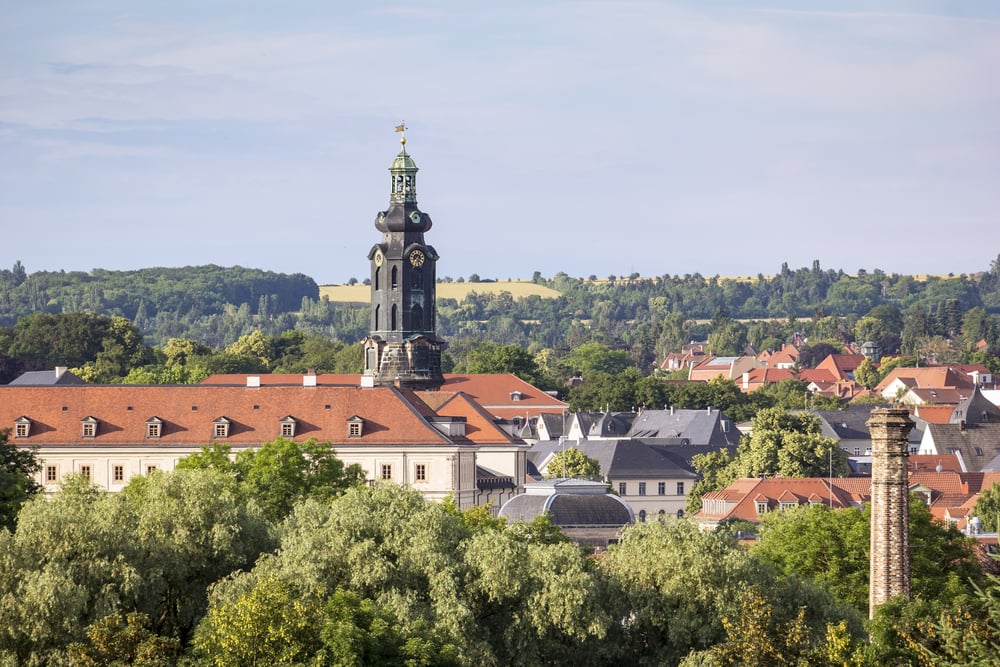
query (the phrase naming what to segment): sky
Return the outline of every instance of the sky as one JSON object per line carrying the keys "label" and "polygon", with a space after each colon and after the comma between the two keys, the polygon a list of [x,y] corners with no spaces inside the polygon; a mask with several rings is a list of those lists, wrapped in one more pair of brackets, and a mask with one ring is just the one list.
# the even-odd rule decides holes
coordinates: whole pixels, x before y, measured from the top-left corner
{"label": "sky", "polygon": [[878,0],[556,1],[469,2],[464,0],[372,1],[122,0],[4,2],[0,31],[0,268],[20,260],[29,272],[218,264],[307,274],[323,285],[369,276],[368,250],[381,239],[373,219],[389,205],[389,166],[400,147],[394,126],[405,121],[408,151],[418,166],[418,204],[435,221],[425,240],[439,252],[438,277],[528,278],[541,275],[753,275],[806,266],[905,273],[971,273],[987,269],[1000,252],[1000,3],[990,0],[934,2]]}

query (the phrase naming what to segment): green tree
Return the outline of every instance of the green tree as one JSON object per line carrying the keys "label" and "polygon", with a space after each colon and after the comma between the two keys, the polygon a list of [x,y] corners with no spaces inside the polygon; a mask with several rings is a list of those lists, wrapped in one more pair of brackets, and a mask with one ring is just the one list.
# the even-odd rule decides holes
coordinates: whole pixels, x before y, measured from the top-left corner
{"label": "green tree", "polygon": [[977,516],[982,522],[982,527],[985,532],[997,532],[1000,525],[1000,481],[981,491],[977,499],[973,512],[973,516]]}
{"label": "green tree", "polygon": [[860,384],[869,390],[873,389],[882,379],[879,370],[871,359],[866,357],[858,366],[855,370],[855,380]]}
{"label": "green tree", "polygon": [[201,452],[186,457],[178,463],[178,469],[212,469],[220,472],[233,482],[240,498],[259,506],[268,520],[276,524],[290,512],[295,503],[307,497],[326,501],[363,482],[365,478],[365,472],[356,464],[346,466],[337,456],[329,442],[318,442],[314,437],[302,442],[279,438],[263,444],[260,448],[242,450],[232,461],[229,445],[217,443],[202,448]]}
{"label": "green tree", "polygon": [[742,355],[747,343],[747,331],[745,326],[740,322],[726,318],[723,322],[715,327],[708,338],[709,347],[714,355],[721,356],[737,356]]}
{"label": "green tree", "polygon": [[0,429],[0,532],[4,529],[14,530],[18,513],[23,504],[41,489],[33,477],[41,468],[33,450],[20,448],[9,441],[10,429]]}
{"label": "green tree", "polygon": [[66,651],[72,665],[83,667],[130,665],[145,667],[172,667],[181,655],[179,639],[156,635],[151,631],[148,617],[138,613],[130,613],[123,617],[120,613],[114,613],[100,619],[86,628],[87,641],[70,644]]}
{"label": "green tree", "polygon": [[[727,640],[727,619],[745,619],[740,597],[746,590],[756,590],[763,596],[761,609],[769,614],[765,635],[758,640],[766,644],[787,647],[784,631],[790,627],[799,628],[795,644],[802,653],[823,641],[829,625],[845,621],[852,637],[861,637],[861,614],[836,604],[828,594],[799,579],[778,577],[773,570],[724,534],[702,531],[687,521],[640,523],[628,529],[619,544],[609,550],[601,565],[611,578],[613,604],[620,604],[617,617],[627,619],[615,629],[621,634],[611,638],[622,647],[617,663],[641,665],[675,664],[692,652],[707,651]],[[705,657],[701,664],[720,664]]]}
{"label": "green tree", "polygon": [[751,435],[741,440],[733,466],[734,477],[757,477],[776,474],[787,477],[822,477],[830,474],[831,462],[834,476],[844,476],[848,473],[847,454],[840,449],[835,440],[820,435],[818,419],[806,413],[790,413],[780,409],[763,409],[754,416]]}
{"label": "green tree", "polygon": [[[150,640],[149,646],[166,646],[176,639],[183,647],[206,608],[208,585],[235,570],[248,569],[262,553],[276,546],[260,516],[234,496],[231,480],[214,471],[184,470],[135,478],[121,494],[100,493],[81,476],[66,476],[62,490],[48,498],[36,497],[23,506],[15,533],[0,531],[0,635],[0,665],[6,659],[16,664],[54,664],[74,643],[85,654],[111,642],[124,652],[131,636],[138,644]],[[147,636],[143,622],[101,621],[109,616],[136,612],[149,621]]]}
{"label": "green tree", "polygon": [[628,352],[620,350],[612,350],[607,345],[596,342],[589,342],[581,345],[572,350],[565,356],[565,361],[573,370],[581,372],[585,378],[589,380],[589,375],[596,373],[605,373],[611,375],[617,374],[635,366]]}
{"label": "green tree", "polygon": [[601,478],[601,469],[598,461],[585,455],[575,447],[570,447],[555,454],[546,467],[546,476],[550,478]]}
{"label": "green tree", "polygon": [[[831,510],[823,506],[814,506],[766,515],[762,520],[757,543],[752,550],[754,554],[765,559],[786,576],[806,577],[820,585],[837,599],[862,611],[867,609],[870,537],[870,506],[863,511],[852,509]],[[973,593],[972,585],[982,581],[982,573],[971,547],[971,542],[953,527],[942,525],[933,518],[925,504],[913,497],[910,503],[909,525],[911,552],[911,594],[916,599],[942,603]]]}
{"label": "green tree", "polygon": [[[282,527],[282,549],[260,561],[251,572],[234,575],[214,589],[211,607],[199,635],[214,628],[231,635],[234,647],[252,646],[229,621],[213,624],[214,611],[236,603],[260,581],[278,582],[271,606],[257,614],[251,609],[239,616],[258,626],[246,634],[263,631],[264,619],[273,619],[275,629],[291,626],[286,650],[313,645],[293,631],[300,615],[287,607],[297,601],[326,608],[338,591],[349,592],[352,600],[371,600],[372,614],[398,620],[399,635],[407,637],[406,647],[420,648],[411,664],[550,664],[557,661],[584,662],[600,647],[611,619],[605,613],[595,570],[575,546],[560,542],[522,540],[515,532],[489,522],[467,521],[451,505],[425,502],[416,492],[392,484],[353,488],[326,504],[310,499],[298,504]],[[337,624],[363,640],[367,622],[345,621]],[[347,654],[360,645],[338,640]],[[347,605],[348,616],[355,618],[354,603]],[[323,627],[324,619],[310,625]]]}
{"label": "green tree", "polygon": [[544,381],[534,357],[521,346],[506,344],[482,343],[470,352],[466,360],[466,372],[471,373],[502,374],[507,373],[513,374],[526,381],[533,384],[538,384]]}

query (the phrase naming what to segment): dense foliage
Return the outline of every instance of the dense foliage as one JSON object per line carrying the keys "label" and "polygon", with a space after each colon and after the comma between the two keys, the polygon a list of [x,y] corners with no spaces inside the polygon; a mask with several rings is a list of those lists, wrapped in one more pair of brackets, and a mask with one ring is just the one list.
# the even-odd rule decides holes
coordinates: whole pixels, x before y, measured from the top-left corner
{"label": "dense foliage", "polygon": [[30,498],[41,489],[34,479],[34,474],[40,470],[40,465],[32,450],[19,448],[9,440],[10,429],[0,429],[0,530],[13,528],[20,508]]}
{"label": "dense foliage", "polygon": [[[888,603],[865,634],[862,607],[867,544],[861,511],[809,509],[769,517],[759,547],[747,550],[722,531],[706,532],[682,519],[633,525],[607,553],[591,558],[567,541],[545,517],[508,526],[479,507],[462,513],[451,502],[428,503],[416,492],[392,484],[362,485],[319,444],[296,448],[281,440],[265,445],[262,458],[232,460],[224,449],[207,448],[175,471],[134,479],[122,494],[103,493],[74,476],[51,499],[33,498],[22,508],[15,531],[0,530],[0,665],[208,664],[213,665],[329,664],[488,665],[768,665],[987,664],[1000,636],[1000,583],[981,577],[962,537],[931,522],[917,504],[910,525],[920,556],[914,560],[914,603]],[[257,479],[264,468],[279,471]]]}

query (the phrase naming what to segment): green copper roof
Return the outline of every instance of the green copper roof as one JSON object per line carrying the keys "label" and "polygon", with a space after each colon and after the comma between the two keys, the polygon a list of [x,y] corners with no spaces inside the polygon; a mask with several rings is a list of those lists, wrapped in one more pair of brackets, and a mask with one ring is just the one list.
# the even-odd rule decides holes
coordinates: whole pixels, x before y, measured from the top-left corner
{"label": "green copper roof", "polygon": [[418,169],[411,157],[406,151],[404,147],[393,161],[389,171],[409,171],[414,172],[418,170]]}

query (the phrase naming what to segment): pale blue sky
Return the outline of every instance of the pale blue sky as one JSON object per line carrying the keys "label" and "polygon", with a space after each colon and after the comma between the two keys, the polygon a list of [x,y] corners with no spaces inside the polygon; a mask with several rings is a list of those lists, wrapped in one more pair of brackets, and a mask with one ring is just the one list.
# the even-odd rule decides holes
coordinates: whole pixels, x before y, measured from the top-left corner
{"label": "pale blue sky", "polygon": [[323,284],[368,275],[367,250],[380,239],[372,220],[388,203],[388,167],[399,147],[392,127],[405,118],[409,151],[419,166],[419,204],[436,222],[426,239],[440,252],[439,275],[513,278],[564,271],[572,276],[775,273],[784,261],[797,268],[819,259],[824,267],[920,273],[980,271],[1000,252],[1000,2],[749,2],[560,2],[551,0],[372,2],[297,2],[96,0],[92,2],[6,2],[0,23],[0,218],[5,233],[0,267],[21,259],[29,271],[115,269],[212,263],[307,273]]}

